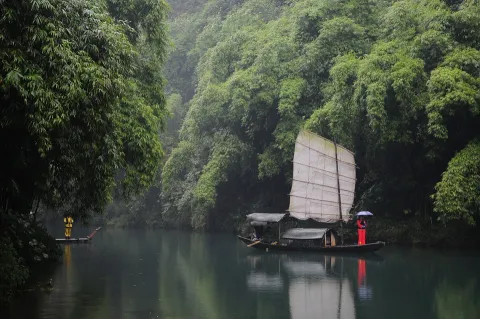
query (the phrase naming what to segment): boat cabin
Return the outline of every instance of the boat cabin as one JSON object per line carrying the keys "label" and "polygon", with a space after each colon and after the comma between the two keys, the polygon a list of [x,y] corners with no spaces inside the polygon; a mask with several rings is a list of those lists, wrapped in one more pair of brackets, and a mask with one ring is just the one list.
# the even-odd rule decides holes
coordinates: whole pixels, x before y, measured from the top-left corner
{"label": "boat cabin", "polygon": [[[251,240],[263,239],[267,229],[271,226],[277,225],[278,229],[278,241],[280,238],[280,226],[279,222],[288,218],[288,214],[272,214],[258,213],[254,213],[247,216],[247,220],[254,230],[253,234],[251,236]],[[268,234],[271,235],[273,234]]]}
{"label": "boat cabin", "polygon": [[[328,228],[292,228],[285,231],[282,236],[280,222],[285,222],[290,219],[289,214],[271,214],[255,213],[247,216],[247,219],[254,230],[251,236],[251,240],[259,240],[266,239],[271,241],[285,239],[289,245],[300,246],[312,246],[329,247],[337,245],[337,234],[334,229]],[[266,236],[266,229],[276,225],[279,229],[277,235],[272,232]],[[273,237],[267,239],[264,237]]]}
{"label": "boat cabin", "polygon": [[301,245],[310,244],[315,246],[328,247],[337,246],[337,234],[334,229],[326,228],[293,228],[288,230],[283,234],[282,238],[288,240],[290,244],[296,244]]}

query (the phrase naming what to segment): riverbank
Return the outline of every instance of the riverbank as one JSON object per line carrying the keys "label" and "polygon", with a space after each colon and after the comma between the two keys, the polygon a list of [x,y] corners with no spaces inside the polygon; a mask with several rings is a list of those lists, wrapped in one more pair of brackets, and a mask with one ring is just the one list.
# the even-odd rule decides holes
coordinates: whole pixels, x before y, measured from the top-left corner
{"label": "riverbank", "polygon": [[0,237],[0,305],[9,303],[16,295],[32,285],[38,273],[42,273],[44,268],[58,261],[62,255],[61,251],[54,238],[49,235],[44,227],[32,221],[27,217],[15,213],[2,211],[2,221],[5,226]]}
{"label": "riverbank", "polygon": [[[408,220],[395,220],[379,218],[374,218],[369,223],[367,233],[367,240],[371,242],[379,240],[384,241],[390,244],[419,246],[421,247],[442,248],[471,249],[480,249],[480,238],[478,229],[461,223],[450,223],[446,225],[438,224],[430,224],[422,223],[414,219]],[[346,231],[345,237],[356,242],[357,236],[356,228],[349,227]]]}
{"label": "riverbank", "polygon": [[[401,220],[396,220],[379,217],[370,218],[367,233],[367,240],[371,242],[379,240],[390,244],[418,246],[429,248],[480,249],[480,236],[478,228],[472,227],[460,222],[451,222],[446,225],[440,224],[423,223],[415,219]],[[156,229],[180,229],[186,231],[195,231],[187,226],[175,225],[170,225],[166,227],[153,227],[145,225],[141,226],[137,225],[133,226],[128,224],[122,223],[106,222],[104,226],[110,228],[133,228]],[[236,234],[247,232],[249,227],[245,222],[244,218],[240,218],[238,224],[230,225],[230,229],[221,229],[209,230],[209,232],[227,232],[231,231]],[[357,242],[357,231],[354,223],[349,223],[344,227],[345,239],[349,242]],[[319,227],[316,223],[305,227]]]}

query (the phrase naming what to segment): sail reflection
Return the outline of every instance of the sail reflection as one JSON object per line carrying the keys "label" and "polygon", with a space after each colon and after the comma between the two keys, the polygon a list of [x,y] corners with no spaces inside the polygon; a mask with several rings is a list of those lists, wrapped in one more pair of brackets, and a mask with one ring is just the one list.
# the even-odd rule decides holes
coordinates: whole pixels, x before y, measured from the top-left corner
{"label": "sail reflection", "polygon": [[300,282],[295,282],[291,284],[289,290],[291,318],[313,318],[320,315],[325,318],[333,318],[348,319],[355,318],[355,309],[353,295],[350,289],[348,280],[334,280],[330,279],[316,282],[310,282],[306,281]]}
{"label": "sail reflection", "polygon": [[260,291],[279,292],[284,289],[284,282],[282,278],[278,275],[268,275],[264,273],[258,272],[251,272],[247,277],[247,285],[251,290],[256,291]]}
{"label": "sail reflection", "polygon": [[287,261],[283,263],[284,267],[290,275],[295,276],[325,276],[326,272],[324,266],[320,263],[311,262],[305,261],[306,262],[292,261]]}
{"label": "sail reflection", "polygon": [[[262,266],[259,258],[255,260],[255,269],[246,278],[248,288],[253,291],[268,293],[278,292],[283,289],[288,292],[290,318],[297,319],[322,317],[323,318],[351,319],[356,317],[354,295],[354,290],[343,269],[344,257],[318,256],[310,259],[303,255],[277,256],[279,267],[277,273],[268,273],[260,270]],[[362,271],[362,283],[365,282],[366,273],[364,263],[360,263]],[[271,256],[265,255],[265,263],[270,262]]]}
{"label": "sail reflection", "polygon": [[312,318],[320,314],[326,318],[335,318],[348,319],[355,318],[355,309],[353,295],[350,285],[347,279],[343,279],[343,274],[335,272],[335,259],[330,256],[324,256],[319,262],[305,261],[300,261],[286,262],[286,268],[292,279],[289,289],[290,308],[291,318]]}

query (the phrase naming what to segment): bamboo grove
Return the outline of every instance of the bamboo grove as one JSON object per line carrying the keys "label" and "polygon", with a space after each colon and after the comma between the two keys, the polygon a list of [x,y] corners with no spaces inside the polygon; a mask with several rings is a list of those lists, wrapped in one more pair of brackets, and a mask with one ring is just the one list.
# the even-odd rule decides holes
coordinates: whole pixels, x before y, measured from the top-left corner
{"label": "bamboo grove", "polygon": [[294,141],[299,129],[303,127],[325,136],[354,150],[358,165],[357,176],[356,209],[369,209],[377,215],[396,219],[415,218],[433,222],[459,220],[475,225],[479,218],[480,182],[480,50],[480,7],[476,1],[382,1],[351,0],[339,1],[318,0],[282,1],[219,1],[203,2],[203,10],[190,11],[181,3],[171,23],[171,30],[175,45],[166,64],[167,93],[180,95],[188,111],[179,131],[180,141],[173,149],[162,171],[162,218],[166,223],[187,225],[196,228],[229,228],[249,212],[284,212],[288,201]]}
{"label": "bamboo grove", "polygon": [[63,212],[73,214],[78,221],[96,213],[100,213],[116,192],[125,199],[140,193],[153,182],[164,153],[157,135],[166,120],[164,82],[161,69],[167,47],[166,19],[168,5],[162,0],[107,0],[103,1],[81,0],[0,0],[0,128],[2,167],[0,174],[0,301],[7,300],[18,286],[24,282],[30,270],[43,261],[56,259],[59,253],[53,240],[38,222],[39,206],[53,210],[61,216]]}

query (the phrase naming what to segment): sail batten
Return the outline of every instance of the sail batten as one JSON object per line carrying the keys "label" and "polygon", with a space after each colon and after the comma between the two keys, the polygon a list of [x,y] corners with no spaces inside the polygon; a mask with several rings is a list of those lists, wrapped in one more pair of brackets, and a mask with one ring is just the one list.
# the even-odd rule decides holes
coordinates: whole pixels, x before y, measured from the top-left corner
{"label": "sail batten", "polygon": [[[316,171],[322,172],[331,173],[331,172],[320,169],[310,166],[300,163],[293,162],[294,165],[305,166],[314,169]],[[347,178],[355,181],[356,179],[346,175],[339,174],[338,176],[342,178]],[[332,178],[336,178],[336,174],[335,176],[331,176]]]}
{"label": "sail batten", "polygon": [[[314,152],[315,152],[319,153],[325,156],[334,160],[335,160],[335,156],[331,156],[326,154],[324,154],[314,149],[310,149]],[[345,161],[337,157],[337,160],[340,162],[353,166],[355,166],[356,165],[347,161]],[[337,145],[337,149],[343,148],[342,149],[345,151],[353,155],[354,155],[353,153],[346,149],[341,146]],[[309,146],[302,143],[297,143],[300,145],[307,147],[309,147]],[[332,143],[334,143],[330,141],[326,139],[324,139],[327,141]]]}
{"label": "sail batten", "polygon": [[[326,185],[311,183],[311,184],[323,187],[330,188],[334,189],[338,191],[338,187],[333,187]],[[347,192],[349,192],[353,193],[355,192],[348,189],[341,188],[339,189]],[[299,180],[294,179],[292,180],[298,182],[304,182]],[[335,193],[337,193],[336,191]],[[289,195],[291,195],[290,193]]]}
{"label": "sail batten", "polygon": [[342,219],[347,222],[349,215],[349,211],[353,205],[356,179],[356,167],[353,153],[327,139],[310,132],[302,130],[297,137],[293,162],[293,178],[290,196],[290,205],[288,210],[291,216],[303,220],[310,218],[320,222],[333,223]]}

